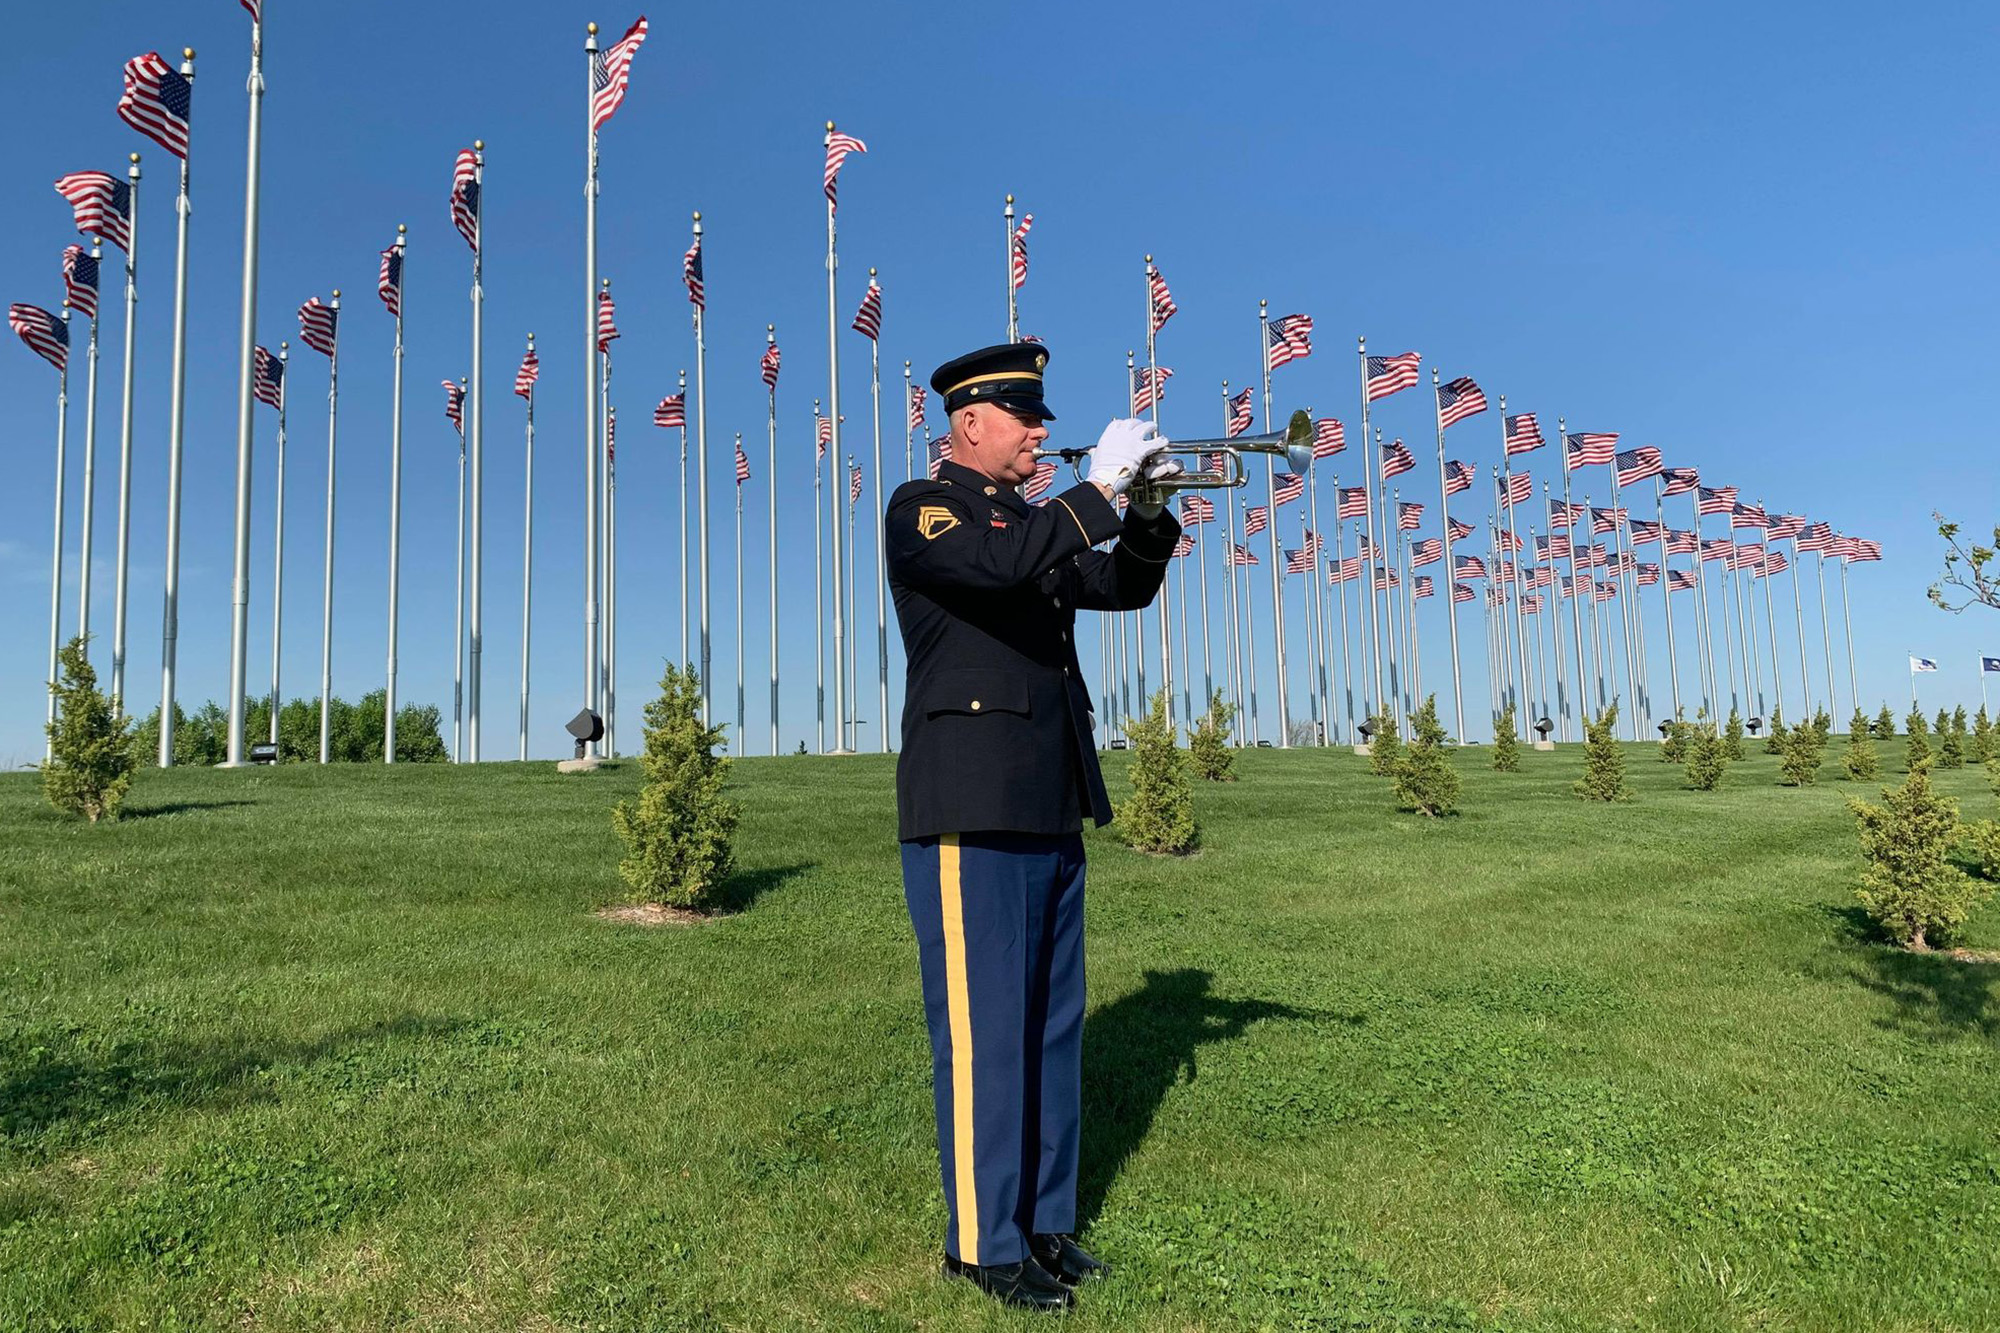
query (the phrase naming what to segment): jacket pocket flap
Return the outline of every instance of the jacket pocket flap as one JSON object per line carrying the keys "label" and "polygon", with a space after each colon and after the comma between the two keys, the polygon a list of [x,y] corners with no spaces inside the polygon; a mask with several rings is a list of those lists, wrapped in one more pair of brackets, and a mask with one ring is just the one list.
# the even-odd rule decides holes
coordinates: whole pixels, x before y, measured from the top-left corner
{"label": "jacket pocket flap", "polygon": [[1031,712],[1029,683],[1025,675],[993,668],[959,668],[939,672],[929,683],[924,694],[926,715],[933,716],[950,713],[977,715],[998,711],[1028,716]]}

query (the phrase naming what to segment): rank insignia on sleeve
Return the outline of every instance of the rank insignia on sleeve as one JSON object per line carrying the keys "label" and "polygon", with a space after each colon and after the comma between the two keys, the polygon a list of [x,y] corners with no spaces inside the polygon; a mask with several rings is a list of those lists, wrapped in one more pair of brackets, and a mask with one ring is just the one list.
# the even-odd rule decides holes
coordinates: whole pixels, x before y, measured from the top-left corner
{"label": "rank insignia on sleeve", "polygon": [[926,505],[920,507],[917,516],[917,530],[927,540],[933,540],[960,523],[958,516],[948,507],[940,505]]}

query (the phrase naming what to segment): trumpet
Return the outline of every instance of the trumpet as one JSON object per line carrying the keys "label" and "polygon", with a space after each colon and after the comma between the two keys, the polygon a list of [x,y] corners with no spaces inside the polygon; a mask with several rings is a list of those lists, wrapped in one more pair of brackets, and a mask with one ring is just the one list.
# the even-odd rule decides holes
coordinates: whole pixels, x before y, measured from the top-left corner
{"label": "trumpet", "polygon": [[[1156,482],[1136,481],[1130,491],[1141,503],[1161,503],[1175,491],[1194,489],[1230,489],[1245,486],[1248,479],[1243,454],[1261,454],[1280,460],[1288,472],[1302,476],[1308,472],[1313,456],[1314,427],[1307,411],[1294,411],[1285,430],[1223,439],[1174,440],[1150,457],[1188,457],[1194,461],[1183,474]],[[1036,451],[1036,459],[1060,459],[1070,462],[1079,480],[1085,475],[1083,465],[1092,450],[1067,448]],[[1219,467],[1204,466],[1219,459]]]}

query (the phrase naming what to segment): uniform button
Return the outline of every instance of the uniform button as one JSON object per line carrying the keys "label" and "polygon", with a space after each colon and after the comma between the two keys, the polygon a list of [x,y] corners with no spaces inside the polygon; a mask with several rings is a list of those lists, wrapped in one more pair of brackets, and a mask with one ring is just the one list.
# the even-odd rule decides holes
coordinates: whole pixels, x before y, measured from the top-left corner
{"label": "uniform button", "polygon": [[1059,597],[1052,599],[1054,607],[1059,610],[1062,606],[1062,603]]}
{"label": "uniform button", "polygon": [[970,702],[970,709],[973,711],[979,711],[981,707],[981,702],[976,699]]}
{"label": "uniform button", "polygon": [[1062,641],[1067,642],[1068,636],[1066,631],[1060,632],[1060,637]]}

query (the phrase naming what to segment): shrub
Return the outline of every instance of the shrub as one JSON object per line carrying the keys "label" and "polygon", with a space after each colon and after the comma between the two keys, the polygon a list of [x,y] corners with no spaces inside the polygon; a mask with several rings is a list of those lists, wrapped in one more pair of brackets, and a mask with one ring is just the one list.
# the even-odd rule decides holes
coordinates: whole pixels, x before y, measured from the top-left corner
{"label": "shrub", "polygon": [[1126,728],[1135,753],[1129,770],[1133,796],[1114,811],[1117,831],[1126,843],[1138,850],[1178,855],[1191,851],[1198,840],[1186,757],[1176,744],[1176,734],[1166,716],[1165,691],[1156,692],[1144,717]]}
{"label": "shrub", "polygon": [[1868,722],[1858,706],[1850,723],[1849,744],[1842,757],[1843,770],[1850,780],[1870,779],[1876,775],[1878,763],[1874,742]]}
{"label": "shrub", "polygon": [[1393,710],[1372,718],[1375,730],[1370,740],[1371,755],[1370,762],[1371,772],[1378,776],[1393,776],[1396,763],[1400,760],[1402,747],[1398,733],[1398,722]]}
{"label": "shrub", "polygon": [[71,639],[58,653],[58,678],[48,686],[56,701],[56,720],[45,725],[52,752],[42,771],[45,796],[57,810],[84,816],[90,822],[115,821],[137,765],[127,718],[122,715],[121,701],[109,698],[97,688],[97,677],[85,654],[85,637]]}
{"label": "shrub", "polygon": [[1730,762],[1740,762],[1744,757],[1744,728],[1742,719],[1736,707],[1732,705],[1722,740],[1725,759]]}
{"label": "shrub", "polygon": [[1514,702],[1510,701],[1495,721],[1493,767],[1496,771],[1515,772],[1519,767],[1519,751],[1516,730],[1516,710]]}
{"label": "shrub", "polygon": [[1927,740],[1928,724],[1921,713],[1913,707],[1906,719],[1906,768],[1913,773],[1929,763],[1931,755]]}
{"label": "shrub", "polygon": [[1983,703],[1974,718],[1971,732],[1973,757],[1976,763],[1987,764],[2000,756],[2000,746],[1996,745],[1994,730],[1986,708]]}
{"label": "shrub", "polygon": [[1849,798],[1849,805],[1857,820],[1864,862],[1863,885],[1856,893],[1863,906],[1899,943],[1919,951],[1945,941],[1992,888],[1971,879],[1949,859],[1960,832],[1956,804],[1932,789],[1926,764],[1918,764],[1901,788],[1883,790],[1883,807]]}
{"label": "shrub", "polygon": [[1660,743],[1660,762],[1675,764],[1684,764],[1693,732],[1693,726],[1677,714],[1668,724]]}
{"label": "shrub", "polygon": [[1769,726],[1765,740],[1764,753],[1782,756],[1785,752],[1787,733],[1780,710],[1774,708],[1769,721]]}
{"label": "shrub", "polygon": [[738,807],[721,796],[730,763],[716,752],[724,742],[723,727],[701,724],[699,676],[693,666],[666,665],[661,682],[661,695],[645,707],[644,747],[639,760],[646,779],[636,802],[620,802],[611,813],[614,826],[629,850],[618,871],[640,899],[691,909],[710,908],[733,863],[730,840],[740,815]]}
{"label": "shrub", "polygon": [[1462,780],[1444,756],[1445,732],[1437,717],[1434,693],[1412,717],[1413,741],[1397,764],[1393,780],[1394,791],[1404,807],[1429,817],[1451,813],[1456,809]]}
{"label": "shrub", "polygon": [[[329,703],[329,762],[382,762],[385,739],[386,690],[374,690],[353,705],[335,696]],[[176,706],[175,763],[183,765],[215,765],[227,759],[228,715],[222,706],[209,700],[191,717]],[[397,711],[397,761],[407,763],[447,762],[450,757],[442,737],[440,710],[431,704],[402,704]],[[279,762],[318,762],[320,702],[314,697],[288,700],[279,708]],[[270,739],[270,699],[262,697],[245,701],[245,747]],[[133,744],[142,764],[156,763],[159,712],[157,705],[135,731]]]}
{"label": "shrub", "polygon": [[1825,739],[1814,724],[1803,724],[1791,729],[1784,740],[1780,769],[1782,785],[1800,787],[1816,784],[1818,772],[1822,764]]}
{"label": "shrub", "polygon": [[1938,767],[1946,769],[1959,769],[1965,767],[1965,747],[1963,738],[1959,732],[1948,725],[1941,733],[1939,750]]}
{"label": "shrub", "polygon": [[1973,854],[1978,864],[1980,875],[1988,881],[2000,880],[2000,821],[1986,819],[1967,824],[1965,830]]}
{"label": "shrub", "polygon": [[1573,791],[1580,799],[1610,802],[1630,799],[1630,792],[1624,782],[1624,755],[1615,734],[1618,705],[1614,703],[1594,721],[1586,720],[1586,769],[1584,777],[1574,785]]}
{"label": "shrub", "polygon": [[1190,732],[1189,758],[1196,776],[1213,781],[1235,781],[1232,756],[1227,740],[1236,710],[1234,705],[1227,703],[1221,691],[1217,689],[1212,695],[1207,712]]}
{"label": "shrub", "polygon": [[1890,739],[1895,735],[1893,714],[1889,706],[1884,702],[1874,722],[1874,731],[1876,739]]}
{"label": "shrub", "polygon": [[1694,727],[1688,746],[1684,773],[1687,787],[1695,790],[1712,791],[1718,788],[1728,762],[1724,744],[1712,723],[1705,723]]}

